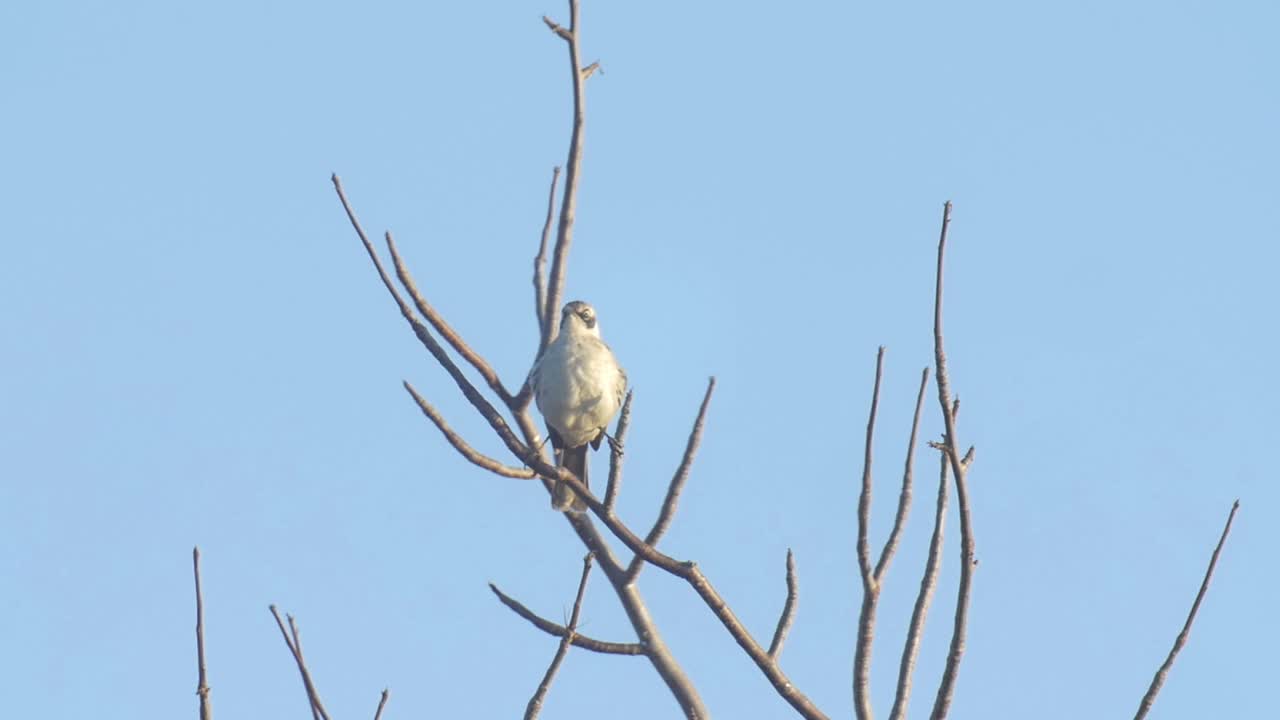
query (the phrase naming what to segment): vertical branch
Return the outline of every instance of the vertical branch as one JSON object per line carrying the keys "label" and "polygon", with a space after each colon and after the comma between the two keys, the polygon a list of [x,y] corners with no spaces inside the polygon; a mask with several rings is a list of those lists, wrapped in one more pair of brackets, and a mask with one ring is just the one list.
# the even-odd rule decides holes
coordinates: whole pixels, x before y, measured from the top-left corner
{"label": "vertical branch", "polygon": [[885,347],[878,349],[872,400],[866,431],[864,451],[864,464],[858,510],[857,558],[863,586],[863,597],[859,619],[856,643],[853,679],[853,691],[854,705],[858,720],[871,720],[872,710],[870,703],[869,682],[870,653],[874,634],[875,614],[879,591],[879,586],[871,565],[868,543],[868,530],[872,488],[872,467],[874,430],[881,384]]}
{"label": "vertical branch", "polygon": [[550,187],[547,212],[541,235],[539,250],[533,261],[533,283],[535,290],[535,310],[540,332],[544,334],[547,320],[547,281],[545,273],[546,257],[551,230],[554,218],[556,191],[561,169],[557,165],[553,170],[553,176]]}
{"label": "vertical branch", "polygon": [[583,561],[583,570],[569,621],[555,654],[542,680],[528,704],[524,716],[525,720],[535,720],[539,713],[543,702],[551,684],[573,641],[578,624],[588,578],[592,566],[593,554],[588,552]]}
{"label": "vertical branch", "polygon": [[545,304],[539,355],[557,334],[559,327],[559,310],[562,300],[564,280],[567,269],[567,257],[572,241],[572,234],[576,211],[576,197],[578,188],[585,118],[584,89],[585,75],[579,61],[578,28],[579,11],[577,0],[569,0],[570,24],[567,30],[544,16],[544,21],[553,32],[566,41],[568,45],[574,103],[574,112],[570,143],[565,168],[565,180],[558,227]]}
{"label": "vertical branch", "polygon": [[911,692],[912,678],[921,642],[926,618],[936,587],[941,562],[948,497],[948,477],[949,459],[940,454],[940,473],[934,525],[929,547],[926,565],[912,612],[901,659],[894,703],[888,720],[903,720],[906,716]]}
{"label": "vertical branch", "polygon": [[198,664],[198,681],[197,694],[200,700],[199,709],[199,720],[212,720],[212,713],[210,695],[210,689],[207,683],[204,636],[203,611],[203,605],[200,570],[200,553],[197,545],[193,550],[193,563],[196,603],[196,633]]}
{"label": "vertical branch", "polygon": [[1186,643],[1192,626],[1211,582],[1219,558],[1232,526],[1233,521],[1239,507],[1238,498],[1233,504],[1219,540],[1212,554],[1211,559],[1200,587],[1187,618],[1167,657],[1155,675],[1149,688],[1143,697],[1134,720],[1144,720],[1164,683],[1177,655]]}
{"label": "vertical branch", "polygon": [[943,324],[943,289],[945,249],[952,208],[951,201],[946,201],[944,208],[938,248],[935,293],[934,325],[936,381],[946,432],[942,449],[948,461],[955,481],[960,520],[961,562],[954,622],[949,652],[931,716],[932,720],[943,720],[949,712],[959,668],[965,648],[967,632],[967,620],[975,558],[975,544],[972,530],[966,478],[967,460],[971,458],[972,448],[963,461],[958,450],[955,425],[956,406],[951,401],[944,343]]}
{"label": "vertical branch", "polygon": [[610,443],[611,455],[609,472],[604,503],[606,510],[612,512],[621,483],[621,472],[624,454],[625,437],[629,429],[631,406],[634,389],[629,389],[625,397],[614,432],[614,442]]}

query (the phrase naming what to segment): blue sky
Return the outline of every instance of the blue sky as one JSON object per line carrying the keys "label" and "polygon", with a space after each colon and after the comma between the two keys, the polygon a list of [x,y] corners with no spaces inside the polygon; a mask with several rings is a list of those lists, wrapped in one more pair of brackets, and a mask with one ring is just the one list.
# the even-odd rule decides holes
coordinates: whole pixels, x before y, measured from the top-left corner
{"label": "blue sky", "polygon": [[[664,550],[697,561],[757,637],[767,640],[782,601],[785,549],[796,550],[800,611],[782,661],[792,680],[833,716],[847,716],[858,585],[853,547],[862,433],[877,345],[887,345],[872,536],[877,546],[889,527],[918,372],[929,363],[932,262],[942,201],[956,202],[949,269],[948,336],[953,386],[963,399],[960,439],[979,448],[970,479],[979,559],[968,644],[952,718],[1110,718],[1132,712],[1182,622],[1233,498],[1243,505],[1207,602],[1152,717],[1260,717],[1268,713],[1276,605],[1273,445],[1277,161],[1276,8],[1272,3],[643,3],[584,3],[583,54],[606,69],[589,81],[587,145],[568,295],[592,301],[637,393],[620,514],[636,528],[649,527],[710,374],[720,379],[700,456]],[[399,387],[408,378],[483,450],[502,450],[413,338],[375,278],[328,182],[337,171],[369,230],[392,229],[427,295],[513,385],[526,371],[536,338],[528,279],[552,166],[564,161],[570,104],[564,48],[538,18],[567,16],[561,3],[100,3],[7,3],[0,11],[0,86],[6,96],[0,182],[5,225],[0,287],[0,668],[5,716],[171,718],[196,711],[190,547],[204,549],[208,655],[216,717],[304,717],[302,688],[266,605],[297,614],[313,673],[334,716],[371,716],[383,686],[393,691],[385,718],[519,714],[556,646],[492,599],[489,580],[549,617],[562,618],[572,599],[583,550],[536,485],[490,477],[460,460]],[[685,585],[650,568],[640,585],[669,643],[716,717],[789,717],[789,710]],[[572,652],[546,702],[546,718],[675,717],[676,707],[645,661]],[[886,713],[931,519],[933,455],[921,451],[918,501],[883,595],[872,679],[876,711]],[[926,712],[947,643],[957,561],[956,521],[916,680],[915,715]],[[583,629],[604,639],[633,639],[605,582],[589,586]],[[931,405],[923,434],[941,430]]]}

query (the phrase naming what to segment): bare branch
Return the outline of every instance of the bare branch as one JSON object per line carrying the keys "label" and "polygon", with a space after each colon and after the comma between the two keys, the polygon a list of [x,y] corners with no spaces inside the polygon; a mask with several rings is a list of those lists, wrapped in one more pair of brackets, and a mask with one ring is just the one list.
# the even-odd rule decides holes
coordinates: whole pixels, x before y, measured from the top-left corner
{"label": "bare branch", "polygon": [[970,600],[972,577],[975,564],[975,543],[972,530],[967,485],[967,465],[960,456],[957,443],[955,417],[959,408],[958,399],[953,406],[951,399],[944,346],[943,323],[943,286],[945,249],[948,229],[951,217],[952,204],[949,200],[944,207],[939,243],[936,278],[934,322],[936,383],[945,425],[945,454],[949,461],[955,484],[960,517],[961,561],[955,616],[949,652],[931,716],[932,720],[942,720],[948,713],[954,692],[955,684],[966,643],[968,609]]}
{"label": "bare branch", "polygon": [[198,663],[198,681],[197,694],[199,698],[199,720],[212,720],[212,712],[209,687],[207,681],[204,638],[203,605],[200,570],[200,553],[197,546],[193,550],[193,565],[196,601],[196,632]]}
{"label": "bare branch", "polygon": [[309,703],[315,720],[331,720],[322,704],[311,678],[303,657],[300,639],[296,623],[292,615],[286,615],[290,629],[287,631],[275,605],[271,605],[269,608],[296,663],[302,677]]}
{"label": "bare branch", "polygon": [[[543,618],[535,613],[518,601],[502,592],[496,585],[490,582],[489,587],[501,602],[514,612],[547,634],[564,638],[568,633],[568,628]],[[579,634],[575,631],[572,635],[572,644],[583,649],[602,654],[629,655],[633,656],[646,654],[645,647],[639,643],[626,643],[603,641]]]}
{"label": "bare branch", "polygon": [[629,427],[632,398],[634,390],[630,388],[625,397],[614,432],[614,442],[610,444],[611,451],[610,466],[604,503],[605,508],[612,512],[621,484],[621,473],[624,455],[625,439]]}
{"label": "bare branch", "polygon": [[419,322],[411,308],[401,295],[385,269],[375,248],[364,231],[347,199],[340,178],[334,173],[331,180],[351,224],[357,233],[383,284],[395,301],[401,313],[411,325],[415,325]]}
{"label": "bare branch", "polygon": [[879,591],[879,583],[871,565],[868,543],[869,520],[872,491],[872,471],[874,431],[881,385],[885,348],[880,346],[877,353],[873,391],[864,444],[864,463],[858,509],[857,557],[863,588],[863,594],[858,625],[853,673],[853,702],[858,720],[870,720],[872,716],[869,687],[869,669]]}
{"label": "bare branch", "polygon": [[542,336],[538,353],[539,357],[558,332],[563,291],[567,266],[567,256],[572,243],[572,234],[576,213],[576,199],[578,188],[585,120],[584,76],[580,69],[581,65],[577,34],[579,13],[577,0],[569,0],[570,25],[567,30],[544,16],[544,21],[553,32],[566,41],[569,52],[574,103],[573,125],[565,168],[565,185],[562,197],[558,228],[547,292]]}
{"label": "bare branch", "polygon": [[516,468],[508,466],[474,449],[451,428],[437,409],[418,393],[410,383],[404,380],[403,385],[413,398],[421,410],[437,427],[453,447],[467,460],[480,467],[501,476],[519,479],[531,479],[538,476],[534,471],[526,468]]}
{"label": "bare branch", "polygon": [[788,633],[794,620],[794,615],[798,598],[798,586],[792,549],[788,549],[786,561],[786,575],[787,595],[768,653],[769,658],[776,662],[779,656]]}
{"label": "bare branch", "polygon": [[497,374],[487,361],[470,347],[434,307],[429,304],[419,291],[413,278],[399,254],[391,233],[386,232],[385,239],[398,278],[412,299],[419,312],[431,325],[442,338],[478,372],[495,394],[507,405],[511,405],[515,398],[506,388]]}
{"label": "bare branch", "polygon": [[687,563],[684,578],[699,595],[725,627],[738,644],[764,674],[779,695],[793,707],[800,715],[808,720],[826,720],[827,716],[805,695],[795,687],[777,663],[754,639],[737,618],[726,602],[718,593],[694,563]]}
{"label": "bare branch", "polygon": [[1239,507],[1238,498],[1233,504],[1219,540],[1213,552],[1198,592],[1182,629],[1178,635],[1167,657],[1155,675],[1149,688],[1143,698],[1134,720],[1143,720],[1147,715],[1164,683],[1177,655],[1186,643],[1201,604],[1209,588],[1220,555],[1231,529],[1233,521]]}
{"label": "bare branch", "polygon": [[[668,488],[667,494],[656,521],[645,539],[645,544],[654,548],[670,526],[675,514],[680,495],[687,480],[701,441],[706,415],[712,395],[716,386],[716,379],[712,376],[709,381],[694,424],[689,436],[684,454]],[[643,560],[637,555],[632,561],[627,571],[628,581],[632,583],[643,567]]]}
{"label": "bare branch", "polygon": [[559,166],[553,168],[553,176],[550,187],[547,212],[541,236],[538,252],[535,257],[533,263],[534,268],[533,283],[535,290],[535,309],[540,333],[544,332],[547,310],[546,306],[547,282],[545,273],[546,255],[554,217],[555,203],[557,186],[561,170]]}
{"label": "bare branch", "polygon": [[592,565],[593,556],[589,551],[583,561],[583,570],[568,625],[555,654],[541,682],[527,705],[525,716],[525,720],[534,720],[540,712],[542,704],[557,671],[567,653],[576,631],[579,619],[587,582]]}
{"label": "bare branch", "polygon": [[893,528],[883,548],[875,568],[874,575],[877,585],[881,583],[896,551],[910,508],[912,496],[913,472],[913,463],[919,425],[928,381],[929,367],[922,371],[921,382],[917,397],[906,455],[903,478],[903,482]]}
{"label": "bare branch", "polygon": [[380,720],[385,706],[389,698],[389,689],[385,688],[381,693],[380,699],[375,713],[374,720]]}
{"label": "bare branch", "polygon": [[594,73],[598,71],[603,75],[604,73],[600,63],[596,61],[587,66],[582,68],[580,72],[581,76],[584,81],[590,78]]}
{"label": "bare branch", "polygon": [[948,473],[949,461],[945,454],[940,454],[940,474],[934,524],[925,568],[907,632],[901,660],[894,703],[890,715],[890,720],[902,720],[906,717],[912,685],[912,678],[923,634],[926,617],[936,588],[942,553],[948,495]]}

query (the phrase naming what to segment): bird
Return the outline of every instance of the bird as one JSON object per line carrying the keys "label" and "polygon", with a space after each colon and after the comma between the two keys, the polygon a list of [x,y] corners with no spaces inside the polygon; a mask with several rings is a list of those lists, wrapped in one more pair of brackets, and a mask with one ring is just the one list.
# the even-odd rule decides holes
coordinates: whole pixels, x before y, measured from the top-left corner
{"label": "bird", "polygon": [[[586,486],[588,482],[587,445],[597,450],[606,435],[606,427],[620,409],[627,386],[627,375],[608,346],[603,342],[595,308],[583,301],[571,301],[564,305],[559,333],[534,364],[528,379],[536,404],[546,423],[557,463],[574,474]],[[584,513],[588,505],[564,483],[555,482],[550,505],[557,511]]]}

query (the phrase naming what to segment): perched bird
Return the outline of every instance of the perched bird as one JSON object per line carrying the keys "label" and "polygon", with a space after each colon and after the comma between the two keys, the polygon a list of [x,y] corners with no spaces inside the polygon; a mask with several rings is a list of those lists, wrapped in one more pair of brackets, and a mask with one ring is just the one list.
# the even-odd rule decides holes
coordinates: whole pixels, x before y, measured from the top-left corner
{"label": "perched bird", "polygon": [[[563,306],[560,333],[547,347],[530,372],[529,381],[538,408],[545,419],[557,462],[587,484],[587,444],[598,450],[605,433],[606,426],[619,411],[627,385],[626,375],[608,346],[601,340],[600,329],[594,307],[582,301],[572,301]],[[587,505],[566,485],[557,482],[552,495],[552,509],[582,513]]]}

